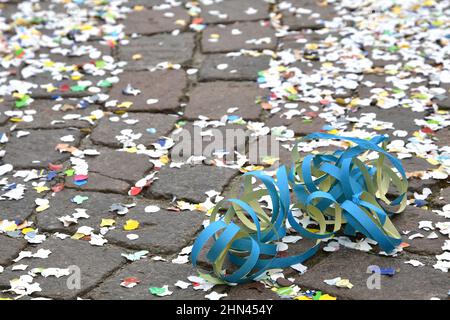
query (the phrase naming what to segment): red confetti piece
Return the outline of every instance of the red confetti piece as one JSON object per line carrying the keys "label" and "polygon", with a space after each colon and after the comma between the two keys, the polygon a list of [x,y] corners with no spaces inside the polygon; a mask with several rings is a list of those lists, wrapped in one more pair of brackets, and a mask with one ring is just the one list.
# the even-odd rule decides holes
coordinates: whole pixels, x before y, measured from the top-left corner
{"label": "red confetti piece", "polygon": [[428,134],[434,134],[434,131],[428,127],[425,127],[421,129],[422,132]]}
{"label": "red confetti piece", "polygon": [[88,178],[88,176],[86,175],[75,175],[74,177],[74,181],[78,181],[87,180]]}
{"label": "red confetti piece", "polygon": [[55,164],[49,163],[48,166],[49,170],[54,171],[59,171],[63,169],[63,165],[59,164]]}
{"label": "red confetti piece", "polygon": [[61,90],[59,91],[65,92],[70,90],[70,86],[66,84],[62,84],[64,85],[61,85],[59,89]]}
{"label": "red confetti piece", "polygon": [[192,22],[192,24],[203,24],[203,20],[204,22],[203,18],[197,17],[198,18],[194,18]]}
{"label": "red confetti piece", "polygon": [[140,194],[142,190],[142,188],[136,187],[132,187],[129,192],[129,195],[134,196],[136,196]]}

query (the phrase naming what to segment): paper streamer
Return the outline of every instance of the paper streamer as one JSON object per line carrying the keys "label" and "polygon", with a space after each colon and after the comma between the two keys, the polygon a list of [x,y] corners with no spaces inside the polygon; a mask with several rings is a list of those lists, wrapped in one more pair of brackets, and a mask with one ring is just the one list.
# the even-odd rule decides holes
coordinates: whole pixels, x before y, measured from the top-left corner
{"label": "paper streamer", "polygon": [[[304,262],[318,251],[321,241],[331,237],[341,230],[347,235],[354,235],[359,232],[376,241],[385,252],[392,252],[401,242],[401,237],[390,220],[391,216],[404,210],[406,206],[407,178],[400,161],[386,151],[387,136],[376,136],[370,140],[366,140],[323,133],[315,133],[302,138],[298,142],[319,139],[333,139],[347,142],[352,145],[346,149],[324,154],[310,154],[301,159],[296,145],[293,149],[293,164],[290,169],[282,165],[277,171],[275,180],[261,171],[248,172],[243,176],[244,190],[240,199],[228,199],[219,202],[212,211],[209,225],[200,233],[193,246],[191,256],[192,264],[196,267],[201,250],[207,251],[206,258],[212,265],[216,276],[223,281],[230,283],[243,283],[251,281],[264,274],[268,269],[288,267],[295,264]],[[280,257],[277,251],[277,244],[286,234],[288,227],[303,237],[315,240],[315,244],[305,252],[294,256]],[[318,230],[305,228],[293,214],[292,208],[299,209],[303,214],[318,225]],[[401,195],[390,201],[387,196],[393,185]],[[364,160],[369,152],[378,153],[374,160]],[[270,203],[270,212],[259,203],[263,199]],[[230,273],[225,272],[225,262],[228,270],[234,270]],[[254,186],[253,181],[260,182]]]}

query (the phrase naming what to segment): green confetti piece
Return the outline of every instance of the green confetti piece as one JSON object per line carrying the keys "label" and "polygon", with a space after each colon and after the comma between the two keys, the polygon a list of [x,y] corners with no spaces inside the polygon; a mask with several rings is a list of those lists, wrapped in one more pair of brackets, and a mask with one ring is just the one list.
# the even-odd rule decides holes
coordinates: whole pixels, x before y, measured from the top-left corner
{"label": "green confetti piece", "polygon": [[87,86],[75,85],[77,86],[71,86],[71,91],[74,92],[81,92],[86,90]]}
{"label": "green confetti piece", "polygon": [[292,287],[281,287],[276,290],[277,294],[284,296],[288,296],[293,294],[293,290]]}
{"label": "green confetti piece", "polygon": [[69,177],[73,176],[75,174],[75,170],[73,169],[69,169],[65,171],[64,174]]}
{"label": "green confetti piece", "polygon": [[112,85],[112,83],[106,80],[103,80],[99,82],[98,85],[100,87],[106,88],[107,87],[111,87]]}
{"label": "green confetti piece", "polygon": [[102,60],[97,60],[95,63],[97,68],[101,69],[105,67],[106,66],[106,62]]}
{"label": "green confetti piece", "polygon": [[321,296],[322,296],[322,292],[320,291],[318,291],[314,294],[313,299],[314,300],[320,300]]}

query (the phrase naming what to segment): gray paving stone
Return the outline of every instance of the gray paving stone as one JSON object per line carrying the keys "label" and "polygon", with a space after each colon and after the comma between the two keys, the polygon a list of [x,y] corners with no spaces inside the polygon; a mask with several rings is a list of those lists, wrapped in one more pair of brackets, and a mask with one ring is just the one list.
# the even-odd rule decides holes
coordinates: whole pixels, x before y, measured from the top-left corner
{"label": "gray paving stone", "polygon": [[[188,282],[187,277],[197,274],[191,265],[178,265],[167,262],[141,260],[128,265],[117,273],[110,277],[97,288],[88,294],[88,297],[97,300],[108,300],[112,299],[129,300],[177,300],[181,299],[186,300],[195,300],[202,299],[206,293],[200,290],[196,291],[190,288],[183,290],[173,285],[179,280]],[[174,291],[172,295],[164,297],[153,296],[149,291],[149,287],[161,287],[168,284],[170,291]],[[119,285],[124,278],[135,277],[141,282],[133,288],[125,288]]]}
{"label": "gray paving stone", "polygon": [[254,137],[250,137],[248,150],[249,163],[255,165],[268,165],[267,161],[273,158],[278,158],[278,160],[275,164],[275,166],[279,165],[280,163],[290,165],[292,161],[291,152],[281,145],[285,144],[279,141],[272,135],[268,135],[255,138]]}
{"label": "gray paving stone", "polygon": [[[29,135],[19,138],[16,137],[17,132],[13,132],[13,137],[11,137],[5,148],[6,152],[4,159],[5,162],[13,164],[15,168],[42,168],[47,167],[48,163],[55,163],[65,161],[70,157],[70,153],[61,153],[55,149],[56,145],[63,143],[59,138],[70,135],[74,137],[75,141],[69,144],[73,146],[78,146],[81,137],[81,133],[79,130],[57,129],[55,130],[31,130]],[[34,161],[40,161],[37,163]]]}
{"label": "gray paving stone", "polygon": [[[447,298],[448,284],[448,275],[440,271],[434,269],[428,266],[417,268],[404,263],[405,259],[377,256],[359,251],[342,248],[325,259],[319,262],[303,275],[297,276],[300,286],[304,289],[315,289],[332,295],[342,299],[352,299],[371,300],[375,299],[390,300],[416,300],[429,299],[433,297],[437,297],[443,299]],[[375,265],[381,268],[388,268],[401,269],[393,277],[381,276],[381,289],[367,289],[367,281],[370,275],[367,270],[370,265]],[[352,289],[343,288],[327,285],[324,280],[340,277],[351,280],[349,281],[354,285]]]}
{"label": "gray paving stone", "polygon": [[78,186],[73,183],[73,178],[68,176],[65,180],[65,187],[67,188],[88,191],[94,191],[108,193],[112,193],[127,194],[127,193],[131,186],[130,184],[122,180],[115,179],[102,175],[92,172],[89,173],[88,183],[82,186]]}
{"label": "gray paving stone", "polygon": [[[65,276],[60,278],[36,276],[35,282],[39,283],[42,289],[37,295],[41,295],[56,299],[74,299],[82,293],[91,289],[123,264],[125,260],[121,256],[122,250],[108,246],[100,247],[95,247],[91,245],[86,241],[68,239],[64,240],[49,238],[42,244],[34,248],[30,248],[31,252],[35,252],[40,249],[47,249],[53,251],[47,259],[25,259],[20,262],[29,265],[28,270],[35,268],[67,268],[70,266],[78,266],[81,271],[81,289],[69,289],[67,285],[68,276]],[[21,277],[19,276],[27,273],[29,271],[11,271],[9,266],[0,276],[0,285],[7,286],[10,280]]]}
{"label": "gray paving stone", "polygon": [[[0,220],[4,219],[11,220],[17,220],[22,221],[28,218],[33,212],[35,207],[35,199],[43,194],[37,194],[30,186],[26,186],[26,189],[23,198],[19,200],[0,200]],[[8,180],[9,183],[24,184],[24,183],[20,181],[16,181],[9,179]],[[0,191],[0,196],[7,192],[7,190],[3,191]]]}
{"label": "gray paving stone", "polygon": [[[439,216],[434,212],[411,206],[407,206],[404,212],[398,215],[394,216],[392,220],[397,229],[402,235],[404,241],[411,245],[403,250],[418,254],[433,255],[442,254],[442,248],[445,238],[438,230],[431,230],[427,231],[423,229],[419,229],[419,221],[432,221],[434,226],[438,222],[444,222],[445,218]],[[438,235],[438,239],[427,239],[426,237],[433,231]],[[423,234],[424,238],[416,238],[411,240],[407,238],[417,233]],[[409,231],[408,235],[404,235],[403,232],[406,232]]]}
{"label": "gray paving stone", "polygon": [[128,13],[125,22],[125,31],[127,34],[131,34],[135,33],[145,35],[150,35],[159,33],[168,32],[178,29],[181,30],[185,30],[190,20],[190,18],[186,10],[180,7],[175,7],[164,10],[151,10],[145,9]]}
{"label": "gray paving stone", "polygon": [[[182,248],[190,244],[201,227],[205,217],[204,213],[193,211],[176,212],[167,210],[168,204],[164,202],[124,196],[116,194],[107,194],[96,192],[83,192],[72,190],[68,190],[49,196],[50,208],[36,216],[37,225],[44,231],[53,232],[62,232],[73,235],[80,226],[88,226],[94,228],[98,233],[103,219],[115,219],[115,229],[108,231],[105,237],[110,243],[135,250],[147,250],[154,254],[172,254],[180,252]],[[61,216],[74,214],[77,209],[85,209],[90,218],[86,219],[79,219],[78,223],[66,227],[58,220]],[[118,204],[127,205],[133,205],[125,215],[119,215],[115,212],[110,211],[111,206]],[[123,227],[129,219],[137,220],[140,224],[138,229],[131,231],[125,231]],[[155,205],[161,207],[160,211],[153,213],[145,213],[145,207]],[[79,205],[71,201],[77,195],[89,198]],[[130,234],[136,234],[140,237],[135,240],[129,240],[126,236]],[[172,230],[169,234],[167,230]]]}
{"label": "gray paving stone", "polygon": [[[72,128],[78,128],[80,129],[92,126],[88,121],[82,119],[82,118],[91,116],[91,112],[100,108],[99,106],[93,105],[84,109],[77,108],[75,101],[67,100],[62,102],[51,100],[46,100],[36,99],[26,110],[18,110],[21,114],[14,115],[14,117],[9,119],[11,123],[16,125],[17,130],[34,129],[49,129]],[[28,116],[31,112],[35,112],[32,116],[34,120],[30,122],[24,121],[24,116]],[[62,105],[61,110],[56,111],[52,107]],[[15,122],[19,119],[23,121]]]}
{"label": "gray paving stone", "polygon": [[[187,84],[185,72],[181,70],[172,70],[168,71],[160,71],[150,72],[146,71],[138,72],[126,72],[120,75],[120,82],[114,86],[110,93],[111,99],[117,99],[120,103],[126,101],[132,102],[131,107],[127,109],[121,108],[113,108],[119,110],[132,111],[163,112],[173,111],[179,108],[179,100],[183,95],[183,91]],[[123,91],[129,84],[142,92],[135,96],[123,94]],[[150,99],[158,101],[149,105],[147,102]]]}
{"label": "gray paving stone", "polygon": [[187,123],[182,130],[175,130],[171,137],[177,145],[170,150],[170,157],[173,162],[185,162],[192,156],[203,156],[209,160],[218,158],[218,155],[228,151],[227,157],[228,161],[235,161],[235,156],[234,151],[238,151],[241,155],[246,153],[245,145],[250,134],[244,125],[229,124],[215,128],[210,126],[202,128],[191,123]]}
{"label": "gray paving stone", "polygon": [[408,191],[411,192],[417,191],[421,192],[424,188],[431,188],[431,189],[440,184],[440,180],[430,179],[423,180],[419,178],[411,178],[409,179],[408,180]]}
{"label": "gray paving stone", "polygon": [[275,49],[277,44],[274,30],[268,22],[243,22],[229,25],[208,26],[203,32],[201,45],[203,53],[213,53],[237,51],[244,49],[252,50]]}
{"label": "gray paving stone", "polygon": [[296,135],[306,135],[315,132],[320,132],[327,123],[325,120],[317,116],[317,113],[312,113],[313,117],[293,117],[289,119],[282,117],[280,113],[273,116],[266,121],[266,124],[271,128],[275,127],[284,126],[288,129],[294,131]]}
{"label": "gray paving stone", "polygon": [[[157,114],[138,114],[128,113],[126,118],[122,117],[118,122],[114,121],[110,121],[110,118],[103,118],[98,125],[89,136],[94,143],[108,146],[114,148],[119,148],[124,145],[118,141],[125,141],[115,137],[119,136],[123,137],[122,130],[132,130],[133,134],[142,134],[141,138],[132,141],[137,144],[142,144],[148,147],[162,136],[166,136],[173,128],[177,119],[177,117],[173,115]],[[137,124],[126,124],[127,120],[138,120]]]}
{"label": "gray paving stone", "polygon": [[436,96],[431,100],[436,103],[440,110],[450,110],[450,84],[440,83],[439,88],[445,90],[445,93]]}
{"label": "gray paving stone", "polygon": [[[323,20],[331,20],[336,14],[332,5],[327,5],[327,3],[322,6],[318,4],[316,0],[290,0],[289,3],[292,3],[292,7],[286,10],[280,11],[283,15],[283,24],[288,25],[290,30],[311,29],[318,29],[323,28],[324,25]],[[305,9],[311,11],[302,13],[299,9]]]}
{"label": "gray paving stone", "polygon": [[267,92],[257,87],[257,85],[251,82],[218,82],[200,83],[193,89],[190,95],[190,100],[185,111],[185,117],[191,119],[195,119],[199,116],[205,116],[211,119],[221,119],[227,112],[228,108],[239,108],[238,110],[228,114],[229,116],[234,115],[240,116],[244,119],[254,120],[258,119],[262,109],[256,102],[257,97],[263,97]]}
{"label": "gray paving stone", "polygon": [[436,103],[438,106],[440,110],[450,110],[450,96],[447,96],[440,99],[436,99]]}
{"label": "gray paving stone", "polygon": [[[176,36],[160,34],[148,37],[142,37],[131,39],[129,45],[119,47],[119,57],[121,61],[127,61],[126,70],[145,70],[162,62],[168,62],[185,65],[191,60],[194,48],[194,35],[191,33],[182,33]],[[135,60],[132,57],[139,54],[143,57],[139,59]]]}
{"label": "gray paving stone", "polygon": [[6,111],[7,111],[11,110],[10,106],[6,103],[2,102],[4,103],[0,103],[0,126],[2,126],[6,124],[8,120],[9,117],[3,113]]}
{"label": "gray paving stone", "polygon": [[[163,204],[152,201],[136,201],[136,208],[131,208],[129,213],[122,217],[117,217],[116,228],[107,233],[106,237],[110,242],[120,246],[136,250],[147,250],[153,254],[174,254],[180,252],[182,248],[186,247],[194,240],[196,235],[202,229],[202,223],[205,218],[204,213],[196,211],[189,211],[175,212],[164,209]],[[131,231],[124,231],[123,227],[128,219],[133,219],[139,221],[140,225],[138,229]],[[161,210],[155,213],[145,213],[145,205],[159,205]],[[137,234],[139,238],[132,241],[126,237],[130,234]]]}
{"label": "gray paving stone", "polygon": [[221,1],[216,0],[200,4],[201,11],[201,16],[205,23],[220,23],[242,21],[249,21],[260,20],[269,18],[269,4],[262,0],[235,0]]}
{"label": "gray paving stone", "polygon": [[[122,195],[114,194],[108,194],[97,192],[87,192],[70,189],[66,189],[61,192],[56,193],[47,197],[50,202],[50,207],[46,210],[36,215],[36,222],[40,229],[49,232],[68,232],[71,234],[75,233],[79,226],[86,225],[92,227],[98,230],[100,226],[102,218],[108,218],[116,214],[109,212],[111,205],[117,203],[127,204],[128,203],[133,203],[132,199]],[[79,219],[79,223],[65,228],[63,224],[58,218],[75,213],[77,208],[81,209],[85,209],[90,218],[86,219]],[[81,204],[70,201],[77,196],[89,197]]]}
{"label": "gray paving stone", "polygon": [[18,12],[17,4],[9,2],[7,3],[0,3],[0,13],[2,17],[5,17],[6,21],[12,21],[13,19],[13,15]]}
{"label": "gray paving stone", "polygon": [[[115,179],[127,181],[134,184],[134,183],[142,178],[151,170],[153,166],[149,161],[149,156],[106,148],[97,148],[97,150],[101,155],[87,158],[87,161],[89,165],[89,171],[96,173]],[[126,163],[126,167],[122,165]]]}
{"label": "gray paving stone", "polygon": [[450,187],[446,187],[446,188],[441,189],[435,200],[433,201],[437,204],[441,206],[443,206],[450,203]]}
{"label": "gray paving stone", "polygon": [[[256,57],[245,55],[213,54],[211,55],[206,55],[202,63],[199,74],[199,78],[201,81],[224,80],[244,80],[253,81],[257,79],[259,71],[268,69],[271,57],[264,55]],[[221,70],[220,69],[223,65],[227,65],[227,69]]]}
{"label": "gray paving stone", "polygon": [[4,235],[0,235],[0,266],[4,266],[12,262],[12,260],[16,258],[19,252],[26,246],[26,242],[22,239],[18,239],[9,237]]}
{"label": "gray paving stone", "polygon": [[436,132],[435,136],[436,144],[439,148],[445,147],[450,145],[450,129],[445,129],[445,128]]}
{"label": "gray paving stone", "polygon": [[201,165],[192,166],[184,165],[180,169],[164,167],[160,170],[158,177],[159,179],[155,181],[145,195],[151,197],[151,196],[171,199],[174,197],[198,203],[205,201],[207,197],[205,193],[210,190],[214,190],[221,192],[223,189],[236,174],[235,170],[220,167]]}
{"label": "gray paving stone", "polygon": [[431,164],[427,161],[425,159],[414,157],[411,158],[403,159],[401,161],[407,173],[408,172],[423,171],[432,170],[437,168],[437,166]]}

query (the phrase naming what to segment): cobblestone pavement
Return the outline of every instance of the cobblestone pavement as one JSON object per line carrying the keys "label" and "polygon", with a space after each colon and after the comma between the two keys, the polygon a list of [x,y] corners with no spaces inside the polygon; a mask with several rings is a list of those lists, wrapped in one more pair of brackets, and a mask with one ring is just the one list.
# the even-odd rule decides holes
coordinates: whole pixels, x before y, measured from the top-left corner
{"label": "cobblestone pavement", "polygon": [[[305,299],[320,290],[323,298],[352,299],[449,299],[450,229],[450,139],[450,64],[449,1],[415,0],[396,1],[342,0],[222,0],[177,1],[151,0],[71,0],[0,1],[0,189],[0,298],[102,299]],[[323,244],[323,249],[301,267],[277,270],[265,280],[237,286],[212,285],[199,277],[189,260],[190,247],[215,202],[240,190],[240,173],[290,161],[289,150],[298,137],[318,130],[367,138],[375,133],[388,133],[393,139],[388,149],[402,159],[410,180],[409,204],[404,213],[392,219],[405,240],[394,257],[386,257],[374,243],[361,238],[337,237]],[[215,129],[246,129],[245,139],[238,144],[206,154],[170,153],[180,144],[179,137],[200,130],[203,137],[217,138]],[[280,140],[279,160],[266,154],[250,164],[241,153],[231,161],[224,161],[224,155],[253,145],[268,134]],[[379,290],[367,288],[371,265],[393,270],[394,276],[381,275]],[[311,243],[288,236],[279,250],[296,253],[306,249]],[[349,280],[353,288],[343,288],[323,282],[338,277]],[[301,150],[305,153],[328,145],[312,145]],[[204,256],[201,267],[208,268]]]}

